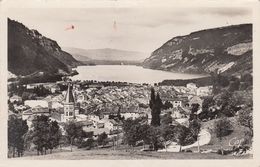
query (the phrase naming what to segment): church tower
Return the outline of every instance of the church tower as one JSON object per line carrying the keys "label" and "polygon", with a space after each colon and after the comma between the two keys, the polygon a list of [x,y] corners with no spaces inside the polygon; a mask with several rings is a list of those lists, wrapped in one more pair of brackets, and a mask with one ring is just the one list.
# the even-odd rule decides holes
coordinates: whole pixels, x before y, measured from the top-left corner
{"label": "church tower", "polygon": [[65,97],[64,108],[64,121],[67,122],[67,121],[75,118],[75,102],[72,91],[72,87],[69,83],[68,85],[68,89]]}

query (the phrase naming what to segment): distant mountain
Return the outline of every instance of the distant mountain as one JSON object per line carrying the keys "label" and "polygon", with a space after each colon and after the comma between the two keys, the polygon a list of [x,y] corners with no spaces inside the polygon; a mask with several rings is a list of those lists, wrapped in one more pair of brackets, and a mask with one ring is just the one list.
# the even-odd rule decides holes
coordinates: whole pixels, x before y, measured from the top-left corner
{"label": "distant mountain", "polygon": [[120,62],[124,63],[131,62],[138,62],[140,63],[144,61],[148,54],[140,52],[132,51],[121,50],[115,49],[106,48],[102,49],[83,49],[67,47],[62,48],[69,53],[72,54],[75,59],[82,62],[90,62],[100,64],[100,63],[107,64],[115,62]]}
{"label": "distant mountain", "polygon": [[10,19],[8,19],[8,71],[14,74],[23,76],[28,75],[34,75],[38,73],[42,74],[53,75],[57,75],[70,74],[73,68],[80,64],[79,62],[72,57],[69,53],[62,51],[60,47],[57,42],[53,40],[43,36],[36,30],[31,30],[29,29],[21,23]]}
{"label": "distant mountain", "polygon": [[194,32],[188,35],[175,37],[168,41],[159,48],[152,53],[150,57],[146,59],[143,63],[143,67],[149,68],[170,71],[174,71],[190,73],[209,73],[216,70],[221,73],[236,74],[247,71],[248,72],[252,72],[252,24],[242,24],[240,25],[236,25],[205,30]]}

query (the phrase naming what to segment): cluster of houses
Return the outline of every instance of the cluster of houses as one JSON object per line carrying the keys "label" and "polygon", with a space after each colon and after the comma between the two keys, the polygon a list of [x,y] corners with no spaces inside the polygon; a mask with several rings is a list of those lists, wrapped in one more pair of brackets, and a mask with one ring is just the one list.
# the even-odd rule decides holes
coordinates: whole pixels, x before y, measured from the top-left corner
{"label": "cluster of houses", "polygon": [[[81,124],[84,130],[88,132],[92,131],[95,136],[104,132],[107,134],[122,130],[122,121],[113,118],[119,113],[122,118],[127,119],[129,118],[134,119],[141,117],[148,117],[148,123],[151,118],[151,112],[148,106],[150,94],[150,85],[120,87],[112,86],[104,87],[100,88],[92,87],[82,90],[79,85],[75,84],[72,86],[68,86],[67,91],[63,91],[60,95],[60,87],[52,83],[43,85],[55,94],[36,100],[25,100],[23,105],[15,106],[20,108],[22,119],[27,120],[28,125],[30,126],[34,117],[38,115],[45,115],[50,116],[50,119],[55,120],[62,126],[68,121],[73,120]],[[164,86],[158,87],[163,102],[168,101],[172,104],[173,108],[167,109],[167,112],[171,112],[171,116],[177,121],[182,122],[187,119],[187,115],[189,114],[192,104],[197,103],[202,107],[203,97],[211,94],[212,90],[212,86],[198,87],[193,83],[189,83],[186,87],[168,86]],[[21,102],[22,98],[14,94],[9,100],[12,103],[17,102]],[[29,90],[40,85],[39,84],[31,84],[26,86]],[[101,114],[94,113],[93,111],[101,111]],[[147,107],[140,107],[139,104],[143,104]],[[201,108],[197,111],[201,113]]]}

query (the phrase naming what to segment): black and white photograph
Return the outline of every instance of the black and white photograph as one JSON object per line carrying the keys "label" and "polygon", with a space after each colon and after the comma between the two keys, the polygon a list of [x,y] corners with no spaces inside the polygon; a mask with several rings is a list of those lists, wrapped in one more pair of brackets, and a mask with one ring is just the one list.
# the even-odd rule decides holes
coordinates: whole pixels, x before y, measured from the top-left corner
{"label": "black and white photograph", "polygon": [[235,6],[209,6],[167,7],[117,6],[118,1],[115,0],[107,7],[28,8],[17,8],[6,11],[7,43],[7,102],[8,110],[7,119],[7,159],[13,160],[147,160],[234,159],[253,159],[254,130],[253,117],[253,28],[254,24],[253,8],[245,5]]}

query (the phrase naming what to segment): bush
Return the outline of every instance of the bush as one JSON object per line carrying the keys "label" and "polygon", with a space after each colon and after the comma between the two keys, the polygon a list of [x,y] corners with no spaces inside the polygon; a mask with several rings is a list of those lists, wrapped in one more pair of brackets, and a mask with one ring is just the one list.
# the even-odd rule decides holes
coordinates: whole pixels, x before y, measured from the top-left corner
{"label": "bush", "polygon": [[94,147],[94,140],[91,138],[88,139],[83,141],[78,145],[78,148],[83,148],[90,149]]}
{"label": "bush", "polygon": [[226,118],[222,118],[218,120],[214,123],[214,131],[216,135],[217,138],[221,141],[223,137],[224,137],[228,135],[233,131],[232,129],[232,125],[230,121]]}
{"label": "bush", "polygon": [[186,150],[184,151],[186,152],[194,152],[192,150],[188,149]]}

